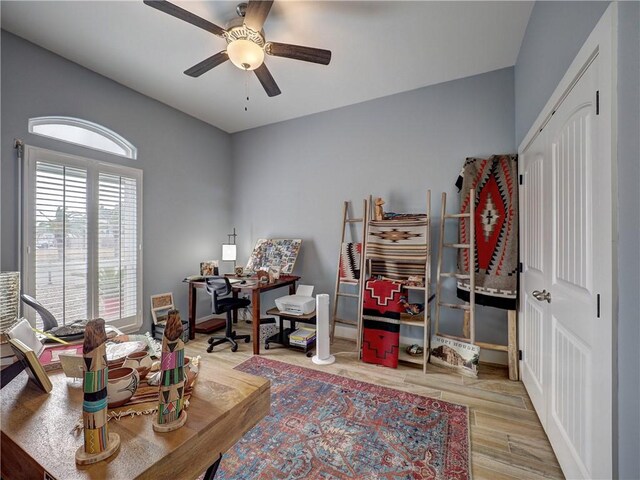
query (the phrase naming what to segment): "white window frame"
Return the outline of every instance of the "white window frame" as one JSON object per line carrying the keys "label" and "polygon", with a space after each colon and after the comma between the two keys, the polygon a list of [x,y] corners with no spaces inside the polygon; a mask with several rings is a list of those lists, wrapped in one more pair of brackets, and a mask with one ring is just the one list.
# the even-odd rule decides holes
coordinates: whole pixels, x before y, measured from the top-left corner
{"label": "white window frame", "polygon": [[[103,126],[96,123],[74,117],[58,116],[43,116],[28,119],[28,131],[33,134],[45,137],[99,151],[131,159],[137,159],[137,149],[133,144],[117,133]],[[76,127],[93,132],[113,142],[125,151],[124,155],[83,143],[74,142],[58,137],[44,134],[34,131],[34,127],[42,125],[64,125]]]}
{"label": "white window frame", "polygon": [[[128,176],[137,180],[137,220],[136,231],[138,242],[136,300],[136,315],[107,323],[129,333],[138,331],[143,323],[143,308],[142,304],[143,288],[142,210],[143,184],[142,180],[143,174],[142,170],[63,153],[26,145],[24,149],[22,229],[23,233],[22,256],[23,262],[22,266],[23,292],[30,294],[35,293],[35,240],[34,223],[31,217],[35,209],[35,170],[37,161],[53,164],[81,168],[87,170],[87,216],[95,220],[95,225],[88,225],[88,230],[95,230],[94,235],[97,235],[98,215],[98,177],[100,173]],[[88,255],[87,276],[91,281],[87,290],[87,303],[90,310],[89,315],[98,318],[97,284],[98,280],[98,258],[95,249],[97,241],[88,241]],[[35,315],[31,309],[25,309],[26,316],[31,324],[35,326]]]}

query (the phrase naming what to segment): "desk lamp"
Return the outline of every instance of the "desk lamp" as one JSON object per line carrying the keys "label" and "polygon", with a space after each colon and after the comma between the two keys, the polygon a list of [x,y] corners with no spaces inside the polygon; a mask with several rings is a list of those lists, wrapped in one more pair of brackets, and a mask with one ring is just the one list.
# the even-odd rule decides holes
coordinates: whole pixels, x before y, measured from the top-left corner
{"label": "desk lamp", "polygon": [[235,227],[232,234],[228,234],[228,244],[222,244],[222,261],[234,261],[234,270],[236,266],[237,253],[236,238],[237,237]]}

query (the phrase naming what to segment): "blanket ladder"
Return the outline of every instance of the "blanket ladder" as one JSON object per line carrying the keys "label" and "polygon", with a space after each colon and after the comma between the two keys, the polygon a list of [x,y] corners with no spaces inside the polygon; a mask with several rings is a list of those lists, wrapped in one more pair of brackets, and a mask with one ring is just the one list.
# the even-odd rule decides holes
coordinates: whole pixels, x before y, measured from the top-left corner
{"label": "blanket ladder", "polygon": [[[350,216],[350,211],[352,210],[350,201],[345,201],[343,205],[343,215],[340,247],[338,259],[334,297],[333,309],[331,317],[331,330],[330,334],[331,342],[334,340],[336,324],[344,324],[357,327],[359,331],[361,323],[360,318],[362,314],[359,307],[361,303],[364,283],[363,279],[364,265],[364,246],[366,229],[369,213],[369,204],[367,199],[363,199],[363,204],[362,217],[354,218]],[[340,270],[343,248],[347,235],[347,226],[357,225],[362,224],[360,235],[360,242],[353,242],[354,246],[358,243],[361,245],[359,254],[354,248],[354,251],[359,255],[360,269],[357,281],[342,279]],[[355,320],[345,319],[338,317],[339,300],[349,298],[357,300],[357,317]],[[352,287],[350,292],[341,290],[342,285],[349,285],[357,287],[355,294]],[[349,236],[353,241],[356,237],[355,228],[349,228]]]}
{"label": "blanket ladder", "polygon": [[[475,277],[473,273],[475,269],[475,216],[475,202],[470,202],[470,211],[465,213],[446,214],[446,193],[442,193],[442,210],[441,217],[439,251],[437,269],[435,329],[435,334],[448,338],[470,343],[478,346],[482,349],[505,352],[507,355],[510,380],[519,380],[517,340],[517,312],[513,310],[508,310],[508,340],[507,345],[502,345],[476,341],[475,316]],[[469,302],[452,304],[441,302],[441,279],[449,277],[460,279],[468,279],[470,284]],[[442,272],[442,256],[443,248],[470,249],[470,274],[462,274],[454,272]],[[440,307],[458,309],[463,310],[464,316],[462,337],[439,333]],[[470,244],[444,243],[444,227],[446,219],[455,219],[462,221],[469,218]],[[470,192],[470,198],[475,198],[473,188]]]}
{"label": "blanket ladder", "polygon": [[[446,193],[442,192],[441,218],[436,283],[435,325],[434,326],[435,334],[452,339],[475,344],[475,277],[473,273],[475,269],[475,221],[475,206],[474,202],[470,202],[469,212],[452,214],[446,214]],[[442,301],[442,282],[444,278],[468,279],[470,283],[470,289],[469,302],[461,303],[446,303]],[[443,248],[464,249],[469,250],[469,274],[462,274],[455,272],[442,272]],[[441,308],[462,310],[464,313],[463,336],[460,337],[441,333],[439,327]],[[450,243],[445,242],[445,226],[446,220],[455,220],[461,222],[469,218],[470,240],[468,244]],[[475,198],[473,188],[470,194],[470,198]]]}

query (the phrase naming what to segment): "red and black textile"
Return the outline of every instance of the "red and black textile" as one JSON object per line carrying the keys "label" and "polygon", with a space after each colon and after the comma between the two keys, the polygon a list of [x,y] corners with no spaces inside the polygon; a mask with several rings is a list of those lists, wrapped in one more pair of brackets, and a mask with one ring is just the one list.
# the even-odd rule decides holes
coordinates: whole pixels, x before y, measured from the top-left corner
{"label": "red and black textile", "polygon": [[360,277],[361,265],[362,243],[342,243],[339,268],[340,270],[340,281],[346,283],[357,283]]}
{"label": "red and black textile", "polygon": [[[462,172],[456,184],[460,190],[460,213],[468,213],[471,200],[475,205],[475,266],[475,303],[514,311],[517,306],[518,274],[518,220],[517,155],[494,155],[487,159],[477,158],[467,158]],[[468,273],[470,269],[469,249],[462,249],[458,257],[458,269],[460,273]],[[458,280],[457,296],[468,302],[470,289],[469,280]],[[470,243],[468,219],[461,219],[459,234],[461,244]],[[471,189],[475,190],[474,199],[470,198]]]}
{"label": "red and black textile", "polygon": [[364,362],[382,365],[393,368],[397,368],[399,351],[400,321],[400,316],[404,309],[401,299],[403,292],[402,284],[388,280],[368,279],[365,284],[363,304],[363,333],[362,356]]}

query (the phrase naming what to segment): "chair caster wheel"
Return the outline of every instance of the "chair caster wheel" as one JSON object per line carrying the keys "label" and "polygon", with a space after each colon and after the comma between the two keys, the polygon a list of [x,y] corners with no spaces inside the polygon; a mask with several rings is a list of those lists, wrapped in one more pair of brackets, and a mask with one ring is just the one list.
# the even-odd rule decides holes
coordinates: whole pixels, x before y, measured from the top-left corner
{"label": "chair caster wheel", "polygon": [[234,345],[231,347],[231,351],[234,352],[236,352],[238,349],[238,345],[236,345],[238,344]]}
{"label": "chair caster wheel", "polygon": [[245,343],[249,343],[250,342],[250,338],[245,338]]}
{"label": "chair caster wheel", "polygon": [[214,340],[213,338],[209,338],[208,341],[209,344],[212,344]]}
{"label": "chair caster wheel", "polygon": [[269,345],[267,342],[264,346],[265,351],[266,350],[269,350]]}
{"label": "chair caster wheel", "polygon": [[208,347],[207,350],[208,353],[211,353],[213,349],[213,346],[212,345]]}

